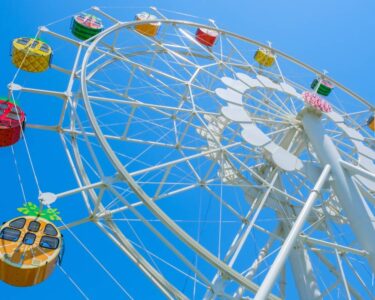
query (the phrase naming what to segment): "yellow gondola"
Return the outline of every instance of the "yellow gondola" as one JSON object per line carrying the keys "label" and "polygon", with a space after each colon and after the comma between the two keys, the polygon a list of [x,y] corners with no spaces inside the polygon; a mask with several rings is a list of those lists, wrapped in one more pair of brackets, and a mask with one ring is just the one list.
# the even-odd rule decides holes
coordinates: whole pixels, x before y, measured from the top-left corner
{"label": "yellow gondola", "polygon": [[[144,35],[152,37],[157,35],[159,29],[162,23],[158,22],[154,22],[152,23],[143,24],[135,25],[135,27],[136,31]],[[138,21],[151,20],[155,20],[158,18],[157,17],[146,12],[137,13],[135,19]]]}
{"label": "yellow gondola", "polygon": [[261,65],[267,67],[269,67],[273,65],[275,61],[275,56],[269,49],[263,48],[259,48],[256,52],[254,56],[254,59]]}
{"label": "yellow gondola", "polygon": [[13,40],[12,45],[12,62],[16,67],[21,69],[25,71],[34,72],[43,72],[49,68],[52,55],[52,50],[50,46],[42,41],[32,38],[22,37]]}
{"label": "yellow gondola", "polygon": [[25,216],[13,219],[3,224],[0,233],[0,279],[11,285],[18,286],[31,286],[39,283],[45,280],[51,274],[59,260],[62,247],[62,237],[58,229],[50,222],[44,219],[33,216]]}

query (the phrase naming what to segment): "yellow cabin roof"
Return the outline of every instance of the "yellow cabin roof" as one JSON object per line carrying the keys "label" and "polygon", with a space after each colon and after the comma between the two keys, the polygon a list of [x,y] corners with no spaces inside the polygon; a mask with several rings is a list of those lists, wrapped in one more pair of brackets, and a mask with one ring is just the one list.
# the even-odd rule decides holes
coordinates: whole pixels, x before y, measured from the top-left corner
{"label": "yellow cabin roof", "polygon": [[23,37],[13,40],[13,46],[16,50],[23,51],[27,51],[28,55],[49,56],[52,54],[52,50],[50,46],[42,41],[35,39],[26,37]]}

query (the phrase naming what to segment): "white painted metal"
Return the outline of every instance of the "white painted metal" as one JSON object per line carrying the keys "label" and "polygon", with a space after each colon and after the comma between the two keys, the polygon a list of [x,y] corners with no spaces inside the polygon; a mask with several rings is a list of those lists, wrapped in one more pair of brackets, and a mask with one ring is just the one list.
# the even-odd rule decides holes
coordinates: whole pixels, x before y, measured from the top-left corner
{"label": "white painted metal", "polygon": [[[266,299],[271,291],[274,284],[277,278],[280,274],[282,268],[285,262],[288,257],[291,250],[294,245],[297,238],[300,233],[308,215],[309,215],[315,200],[319,195],[321,189],[330,174],[331,167],[328,163],[324,168],[321,175],[306,202],[298,217],[290,231],[279,252],[269,271],[254,299],[257,300],[262,300]],[[312,297],[319,297],[319,295],[315,295]],[[316,299],[310,297],[307,299]]]}
{"label": "white painted metal", "polygon": [[299,243],[298,240],[290,250],[289,257],[290,263],[295,284],[297,288],[298,294],[300,299],[313,300],[318,300],[322,299],[322,295],[317,282],[316,274],[307,250],[302,243]]}
{"label": "white painted metal", "polygon": [[[94,50],[100,40],[101,39],[96,39],[91,45],[87,51],[83,61],[82,68],[81,87],[82,85],[82,95],[85,102],[85,107],[90,119],[91,124],[95,131],[100,142],[108,157],[120,173],[132,188],[135,194],[144,201],[144,205],[158,217],[172,232],[196,251],[205,259],[217,268],[221,269],[231,277],[250,290],[255,291],[259,288],[257,285],[243,277],[237,272],[229,267],[213,255],[188,235],[174,222],[159,208],[139,186],[126,170],[111,148],[103,135],[97,122],[91,106],[87,92],[86,71],[86,66],[91,54]],[[118,30],[123,27],[135,24],[135,22],[130,22],[126,23],[120,23],[104,31],[101,35],[102,38],[114,31]],[[274,296],[270,296],[271,299],[278,299]],[[140,24],[148,22],[145,21],[141,21]]]}
{"label": "white painted metal", "polygon": [[[79,187],[42,197],[46,203],[81,193],[90,216],[71,221],[60,229],[73,227],[93,221],[156,285],[167,298],[190,299],[153,266],[146,256],[138,252],[115,222],[117,216],[129,210],[174,253],[195,276],[194,285],[198,279],[205,283],[208,295],[225,299],[239,299],[250,292],[258,299],[264,299],[272,289],[277,276],[285,272],[282,267],[289,254],[293,271],[304,276],[306,282],[296,283],[301,299],[316,299],[321,297],[313,272],[307,246],[327,247],[337,252],[368,257],[374,270],[374,238],[364,241],[368,235],[374,236],[374,229],[370,221],[373,216],[350,176],[353,176],[368,188],[375,185],[373,170],[374,152],[364,144],[366,138],[346,124],[342,115],[334,111],[326,116],[350,138],[358,155],[359,167],[339,159],[340,155],[331,142],[320,144],[325,139],[323,126],[316,116],[305,112],[299,115],[301,101],[300,92],[305,88],[290,82],[277,63],[277,70],[256,69],[230,39],[270,49],[271,47],[218,28],[187,21],[172,20],[155,10],[163,19],[155,21],[175,29],[175,34],[181,43],[164,43],[162,33],[147,51],[136,50],[125,56],[116,45],[120,30],[133,30],[134,24],[144,24],[150,21],[121,22],[96,7],[93,9],[115,24],[90,42],[79,42],[43,27],[40,31],[77,47],[77,54],[71,71],[58,66],[52,68],[69,76],[67,91],[59,92],[23,87],[12,82],[10,90],[61,98],[64,102],[56,125],[33,124],[28,127],[60,133],[68,158]],[[211,195],[241,223],[237,236],[229,238],[231,247],[223,260],[182,229],[173,218],[165,213],[155,202],[201,187]],[[349,214],[349,221],[364,249],[358,249],[300,234],[301,227],[305,221],[311,224],[319,223],[323,208],[311,207],[320,188],[328,189],[332,186],[345,210],[354,209]],[[112,149],[112,141],[178,150],[181,157],[130,172],[120,159],[120,154]],[[130,129],[140,109],[148,109],[174,121],[173,131],[175,142],[164,142],[128,136]],[[216,276],[212,281],[148,221],[136,210],[141,207],[148,210],[190,249],[215,269]],[[132,98],[128,92],[139,71],[157,81],[159,92],[167,92],[179,101],[172,105],[152,102],[152,99]],[[93,111],[93,103],[132,107],[131,117],[123,124],[121,133],[103,133],[107,127]],[[129,67],[131,76],[124,91],[118,92],[116,88],[95,81],[95,77],[117,61]],[[250,239],[255,228],[270,237],[247,271],[242,272],[236,265],[244,246]],[[275,233],[257,224],[260,213],[269,208],[288,219],[294,216],[282,209],[289,205],[299,216],[294,225],[285,223],[283,235],[279,230]],[[283,240],[285,234],[287,237],[280,252],[260,288],[252,280],[261,267],[275,241]],[[243,192],[251,208],[246,215],[215,190],[215,184],[235,188]],[[187,28],[201,27],[219,32],[219,50],[202,47]],[[163,192],[173,171],[186,165],[195,181],[174,190]],[[152,197],[146,193],[139,178],[156,171],[164,172]],[[358,299],[356,289],[346,280],[341,263],[338,270],[330,267],[350,299],[350,293]],[[80,90],[76,95],[72,89],[77,79],[81,82],[84,104],[93,130],[87,128],[80,114]],[[106,175],[96,154],[98,143],[118,173]],[[315,152],[309,156],[314,169],[309,171],[298,155],[307,147],[303,130],[307,135]],[[86,158],[81,156],[81,145],[78,138],[84,143],[98,177],[95,181],[88,175]],[[322,73],[273,48],[275,54],[317,75]],[[373,105],[330,78],[335,85],[369,109],[374,109]],[[196,91],[207,94],[206,101],[216,104],[220,101],[221,108],[214,111],[202,106]],[[203,147],[184,145],[185,141],[191,139],[190,128],[207,144]],[[293,180],[290,184],[295,190],[275,185],[275,177],[286,174]],[[122,204],[108,209],[104,203],[104,193],[113,193]],[[318,180],[319,160],[322,166],[330,164],[335,182],[323,182],[329,170],[327,165]],[[304,195],[299,189],[308,188],[307,180],[317,184],[305,204]],[[194,161],[206,158],[212,165],[202,174]],[[163,82],[156,76],[187,86],[183,93]],[[89,93],[89,85],[112,94],[108,97]],[[169,65],[176,65],[175,70],[164,71],[156,65],[157,60]],[[333,200],[324,199],[338,211],[333,219],[345,222]],[[131,58],[151,54],[149,65]],[[130,191],[138,197],[138,202],[128,203],[125,195]],[[232,296],[227,293],[226,286],[235,283],[237,292]],[[231,45],[233,53],[226,54],[221,46],[224,41]],[[177,113],[191,113],[190,119],[178,120]],[[104,41],[112,32],[117,36],[111,45]],[[205,85],[199,85],[199,78],[204,75],[209,79]],[[217,165],[219,182],[210,176]],[[126,192],[117,187],[124,182],[130,187]],[[178,72],[186,72],[190,77],[180,79]],[[355,220],[360,214],[367,214],[367,220]],[[233,78],[220,75],[225,68]],[[337,135],[340,144],[347,145],[347,141]],[[355,196],[356,202],[346,198],[344,194]],[[164,54],[170,54],[171,61],[163,60]],[[215,88],[220,80],[226,88]],[[192,108],[183,107],[185,102],[191,102]],[[176,119],[185,127],[178,130]],[[290,249],[295,242],[299,244],[299,249]],[[200,121],[199,126],[191,120],[195,117]],[[241,129],[235,132],[233,124],[239,125]],[[280,299],[274,294],[270,294],[269,299]],[[63,122],[65,118],[71,119],[68,126]],[[256,91],[248,94],[246,102],[243,93]],[[78,66],[84,52],[83,65]],[[160,124],[154,123],[155,128],[163,128]],[[64,136],[71,138],[69,146]],[[282,292],[286,283],[280,283]],[[242,59],[232,58],[234,53]],[[210,60],[202,64],[199,59]],[[188,155],[183,151],[194,151]],[[268,178],[266,174],[277,174]],[[91,60],[94,53],[99,55]],[[73,163],[70,150],[75,159]],[[328,266],[323,257],[321,261]]]}
{"label": "white painted metal", "polygon": [[321,163],[331,165],[333,181],[331,185],[347,215],[352,228],[356,235],[360,244],[369,254],[368,259],[372,269],[375,273],[375,231],[374,216],[363,198],[353,180],[348,172],[344,170],[340,162],[340,155],[329,136],[325,132],[318,115],[305,110],[302,117],[303,125],[306,133]]}

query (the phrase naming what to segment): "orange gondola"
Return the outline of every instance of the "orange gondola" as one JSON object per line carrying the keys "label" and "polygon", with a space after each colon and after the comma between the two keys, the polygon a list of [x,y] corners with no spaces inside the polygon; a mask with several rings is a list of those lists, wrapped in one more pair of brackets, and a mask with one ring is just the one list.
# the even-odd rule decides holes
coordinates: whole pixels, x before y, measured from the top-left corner
{"label": "orange gondola", "polygon": [[[150,22],[152,23],[141,24],[135,25],[135,30],[140,33],[146,36],[152,37],[156,36],[158,32],[161,25],[161,23],[159,22]],[[157,17],[146,12],[142,12],[137,14],[136,13],[135,19],[138,21],[151,20],[155,20],[158,18]]]}
{"label": "orange gondola", "polygon": [[56,265],[61,259],[63,241],[60,232],[53,224],[45,219],[33,216],[25,216],[13,219],[3,224],[0,231],[0,279],[9,284],[15,286],[30,286],[35,285],[47,279],[53,271]]}
{"label": "orange gondola", "polygon": [[373,131],[375,131],[375,117],[373,116],[372,116],[368,119],[367,123],[368,127]]}

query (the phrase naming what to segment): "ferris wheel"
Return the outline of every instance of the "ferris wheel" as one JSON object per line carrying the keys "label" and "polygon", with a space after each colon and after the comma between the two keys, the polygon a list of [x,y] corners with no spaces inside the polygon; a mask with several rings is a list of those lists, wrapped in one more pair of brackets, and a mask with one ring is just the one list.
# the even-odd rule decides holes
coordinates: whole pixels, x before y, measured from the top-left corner
{"label": "ferris wheel", "polygon": [[[374,275],[375,269],[375,106],[318,70],[266,44],[219,28],[213,20],[202,20],[153,7],[137,13],[134,20],[122,20],[94,6],[89,10],[40,28],[35,37],[16,38],[12,44],[12,60],[19,70],[9,86],[9,98],[0,101],[2,129],[0,136],[0,146],[10,146],[23,138],[27,153],[32,145],[28,139],[29,131],[42,132],[47,137],[58,137],[62,143],[50,145],[59,148],[66,156],[74,183],[67,189],[41,189],[43,179],[36,170],[38,164],[53,164],[53,157],[35,161],[29,156],[39,195],[33,204],[26,204],[21,212],[34,212],[34,218],[45,218],[41,229],[31,230],[37,221],[29,216],[4,223],[0,238],[8,243],[0,249],[0,268],[6,268],[0,279],[15,285],[31,285],[45,280],[60,261],[63,243],[60,231],[73,234],[74,228],[92,222],[124,255],[123,259],[134,262],[147,280],[151,280],[161,293],[154,298],[192,299],[375,299]],[[21,269],[39,268],[42,264],[35,258],[43,254],[51,269],[37,280],[13,281],[8,277]],[[45,113],[33,116],[20,106],[27,97],[41,98]],[[74,201],[85,208],[72,214],[63,210],[65,201]],[[24,72],[29,76],[42,76],[50,80],[22,81]],[[142,291],[132,295],[124,290],[125,298],[141,299]],[[54,81],[60,81],[64,90],[51,89]],[[44,249],[21,256],[33,247]],[[55,209],[61,210],[60,220]],[[64,59],[57,57],[63,51]]]}

